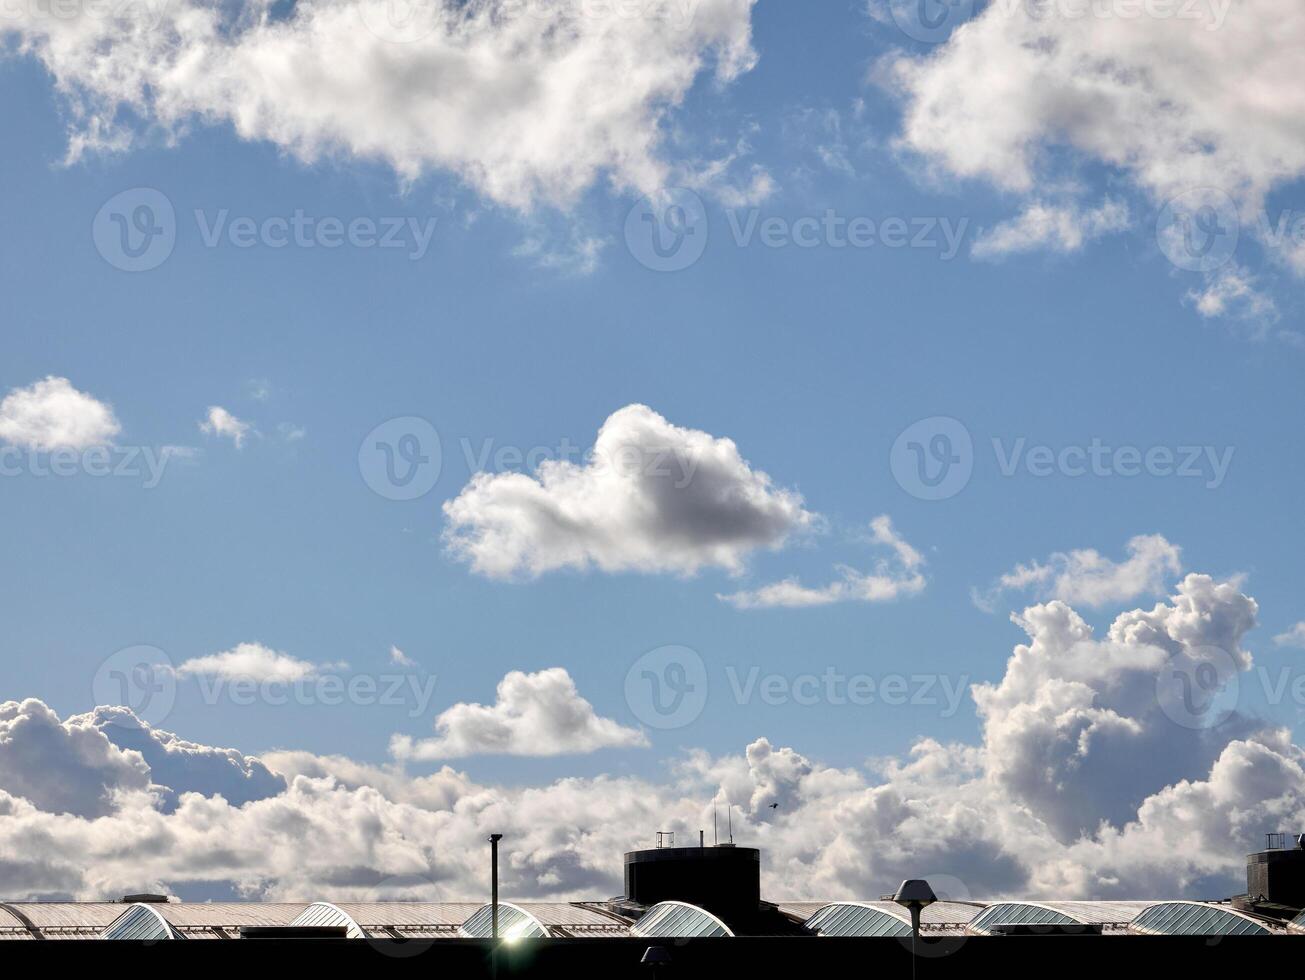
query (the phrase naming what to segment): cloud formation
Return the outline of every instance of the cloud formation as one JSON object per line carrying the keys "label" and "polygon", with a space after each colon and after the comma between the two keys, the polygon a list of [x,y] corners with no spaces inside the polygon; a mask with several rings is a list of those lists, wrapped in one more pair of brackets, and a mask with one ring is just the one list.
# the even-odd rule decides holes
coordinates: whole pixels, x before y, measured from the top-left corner
{"label": "cloud formation", "polygon": [[179,0],[171,4],[121,4],[111,17],[58,18],[29,3],[0,26],[0,33],[16,32],[22,49],[40,59],[72,105],[71,159],[89,150],[125,149],[138,137],[131,119],[140,119],[176,134],[194,122],[230,124],[242,139],[268,141],[307,162],[335,155],[383,162],[407,181],[433,171],[450,172],[495,202],[526,210],[538,203],[569,204],[604,175],[619,186],[649,191],[668,183],[671,167],[659,156],[663,117],[681,103],[698,78],[709,71],[723,84],[752,68],[751,0],[650,0],[634,5],[440,0],[414,5],[401,18],[386,0],[305,0],[285,14],[264,3],[231,7]]}
{"label": "cloud formation", "polygon": [[1294,123],[1305,109],[1305,92],[1292,83],[1297,52],[1305,38],[1305,23],[1291,0],[1244,0],[1229,7],[1193,3],[1183,16],[1063,16],[1057,5],[991,4],[929,57],[898,57],[890,73],[907,103],[901,143],[957,176],[983,179],[1012,192],[1030,194],[1050,176],[1057,176],[1057,149],[1118,169],[1159,200],[1196,187],[1218,187],[1240,200],[1259,202],[1271,188],[1305,174],[1305,150]]}
{"label": "cloud formation", "polygon": [[[942,881],[956,898],[1218,898],[1243,888],[1244,853],[1259,846],[1265,827],[1296,827],[1305,822],[1305,753],[1282,731],[1236,713],[1193,719],[1163,693],[1172,676],[1215,676],[1231,689],[1253,664],[1241,641],[1256,622],[1257,604],[1234,583],[1188,574],[1168,601],[1123,613],[1099,637],[1070,606],[1058,600],[1030,607],[1015,619],[1029,638],[1014,649],[1001,680],[973,689],[981,736],[975,745],[920,739],[906,757],[840,770],[759,737],[738,754],[687,753],[658,781],[628,776],[569,778],[528,788],[481,784],[448,767],[426,776],[303,752],[268,753],[260,762],[286,780],[282,791],[236,804],[204,788],[207,770],[198,766],[170,812],[150,784],[161,780],[137,751],[112,745],[81,716],[60,724],[40,702],[0,705],[0,845],[12,894],[101,898],[144,887],[178,893],[215,881],[251,898],[294,900],[392,898],[467,899],[483,888],[480,844],[490,830],[506,833],[512,845],[503,867],[504,894],[521,899],[606,896],[620,891],[620,854],[664,828],[691,835],[710,824],[713,807],[734,803],[736,839],[766,849],[763,894],[772,899],[876,898],[910,875]],[[81,775],[95,793],[54,778],[67,770]],[[49,794],[78,793],[74,809]],[[88,733],[97,737],[89,749],[69,747]]]}
{"label": "cloud formation", "polygon": [[1125,230],[1129,224],[1128,207],[1121,202],[1108,199],[1095,209],[1082,210],[1074,204],[1058,205],[1037,201],[1032,202],[1015,218],[999,224],[980,237],[973,247],[972,254],[977,258],[997,258],[1014,253],[1041,250],[1065,253],[1077,252],[1088,242],[1110,233]]}
{"label": "cloud formation", "polygon": [[[1123,3],[1094,6],[1054,2],[987,4],[929,54],[895,54],[884,59],[876,75],[901,100],[905,112],[896,147],[923,163],[932,176],[985,182],[1021,201],[1022,214],[992,231],[973,251],[981,257],[1038,247],[1074,252],[1084,241],[1123,226],[1122,203],[1092,212],[1084,202],[1091,184],[1083,174],[1104,168],[1115,194],[1137,193],[1159,214],[1167,202],[1197,192],[1239,211],[1243,242],[1255,241],[1283,268],[1305,275],[1298,240],[1274,232],[1275,221],[1258,221],[1272,192],[1305,176],[1305,147],[1297,122],[1305,111],[1305,89],[1294,82],[1299,49],[1305,41],[1305,20],[1294,0],[1250,0],[1172,5],[1154,11]],[[1206,276],[1206,286],[1191,296],[1201,316],[1272,320],[1272,302],[1240,271]],[[1295,332],[1272,334],[1299,343]]]}
{"label": "cloud formation", "polygon": [[218,678],[229,681],[245,681],[288,684],[315,677],[322,671],[347,669],[347,663],[318,664],[299,659],[256,642],[245,642],[226,651],[188,659],[176,667],[178,677],[203,676]]}
{"label": "cloud formation", "polygon": [[78,450],[110,444],[122,429],[110,406],[73,387],[69,380],[63,377],[49,376],[27,387],[12,389],[0,403],[0,441],[25,449],[43,452],[63,449]]}
{"label": "cloud formation", "polygon": [[1140,596],[1161,594],[1170,580],[1182,570],[1181,550],[1160,535],[1137,535],[1127,543],[1128,558],[1117,563],[1092,548],[1053,553],[1045,562],[1022,563],[1003,575],[985,592],[973,591],[975,604],[989,612],[995,612],[1004,593],[1015,591],[1032,592],[1039,599],[1059,599],[1069,603],[1097,608],[1134,600]]}
{"label": "cloud formation", "polygon": [[212,436],[230,439],[237,450],[242,449],[246,439],[252,430],[251,424],[238,418],[226,409],[219,406],[210,406],[204,419],[199,424],[200,431]]}
{"label": "cloud formation", "polygon": [[444,503],[447,524],[445,538],[450,554],[490,578],[534,577],[561,569],[693,574],[706,567],[740,572],[748,555],[757,549],[779,547],[792,535],[815,523],[798,492],[774,487],[768,474],[750,467],[732,440],[674,425],[645,405],[631,405],[612,414],[601,427],[591,453],[581,464],[565,459],[543,461],[533,475],[522,473],[478,473],[454,500]]}
{"label": "cloud formation", "polygon": [[1274,637],[1274,644],[1281,647],[1296,647],[1305,649],[1305,620],[1295,624],[1288,630]]}
{"label": "cloud formation", "polygon": [[718,598],[740,609],[781,608],[800,608],[827,605],[844,602],[886,602],[918,594],[925,588],[926,579],[921,570],[924,564],[923,556],[897,533],[889,517],[883,514],[871,522],[871,540],[878,545],[892,550],[893,558],[879,560],[870,574],[845,566],[839,566],[841,579],[823,587],[814,588],[805,586],[794,577],[753,590],[744,590],[729,594],[718,594]]}
{"label": "cloud formation", "polygon": [[498,684],[496,702],[491,706],[472,703],[457,703],[440,714],[435,721],[438,737],[419,740],[397,734],[391,741],[391,753],[400,760],[444,760],[486,754],[529,756],[549,756],[590,753],[605,748],[644,747],[649,744],[644,733],[598,716],[590,702],[581,697],[569,673],[560,667],[529,674],[513,670]]}

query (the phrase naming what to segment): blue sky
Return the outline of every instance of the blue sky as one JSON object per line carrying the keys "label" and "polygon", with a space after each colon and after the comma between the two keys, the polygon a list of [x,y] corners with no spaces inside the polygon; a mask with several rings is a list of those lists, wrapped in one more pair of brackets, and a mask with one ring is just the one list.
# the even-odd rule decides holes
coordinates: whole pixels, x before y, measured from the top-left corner
{"label": "blue sky", "polygon": [[[755,66],[723,81],[705,69],[652,116],[662,135],[655,154],[704,203],[706,252],[687,269],[663,273],[641,265],[624,229],[648,188],[604,165],[564,203],[541,191],[524,207],[458,167],[428,164],[401,176],[374,155],[239,135],[227,119],[118,108],[132,145],[65,160],[97,96],[56,91],[57,64],[15,52],[0,61],[0,129],[8,135],[0,166],[0,289],[5,297],[0,394],[55,376],[113,409],[121,447],[179,447],[155,488],[133,478],[4,476],[5,636],[0,685],[7,699],[39,698],[63,717],[93,708],[96,672],[116,650],[149,644],[178,664],[252,643],[350,675],[436,675],[433,699],[416,718],[410,705],[206,704],[196,676],[182,676],[163,729],[249,754],[289,748],[384,765],[392,736],[430,737],[435,716],[456,703],[492,703],[504,674],[563,667],[599,717],[645,733],[647,743],[541,757],[477,753],[455,764],[474,779],[517,786],[609,772],[656,778],[686,750],[735,754],[759,735],[837,768],[905,754],[920,736],[972,744],[983,736],[968,693],[955,713],[936,705],[738,704],[726,674],[928,675],[958,684],[1001,681],[1021,631],[1007,615],[1054,594],[1005,589],[985,608],[974,599],[1018,565],[1085,548],[1121,564],[1130,538],[1152,534],[1181,549],[1181,570],[1241,580],[1261,611],[1245,642],[1260,667],[1298,671],[1299,649],[1272,641],[1301,620],[1302,348],[1294,341],[1300,286],[1287,264],[1245,234],[1230,268],[1255,286],[1239,311],[1202,312],[1194,296],[1231,281],[1174,267],[1154,230],[1170,195],[1160,179],[1049,138],[1033,192],[955,165],[927,138],[905,146],[910,98],[884,80],[885,60],[935,53],[859,5],[762,3],[750,11]],[[712,566],[690,573],[565,568],[507,580],[479,573],[449,549],[443,510],[473,479],[466,451],[592,445],[605,419],[632,404],[647,405],[672,425],[735,441],[742,459],[820,518],[776,547],[749,549],[738,573]],[[203,229],[218,218],[290,218],[297,210],[318,218],[436,221],[428,250],[338,247],[205,246]],[[759,220],[836,216],[965,228],[956,256],[939,247],[739,247],[730,228],[756,210]],[[814,589],[837,579],[836,565],[901,574],[891,551],[868,537],[880,514],[919,555],[924,584],[888,600],[743,610],[719,597],[793,578]],[[688,646],[705,662],[711,693],[696,721],[668,731],[649,729],[626,698],[626,673],[648,650]],[[397,502],[369,489],[358,456],[375,427],[406,416],[426,419],[440,435],[440,476],[426,496]],[[127,273],[99,252],[91,228],[105,203],[139,187],[158,190],[175,209],[175,247],[158,268]],[[1000,455],[1023,446],[1199,449],[1202,476],[1002,473]],[[954,418],[973,439],[973,477],[947,500],[922,500],[893,475],[893,444],[914,423]],[[970,249],[1035,203],[1061,208],[1081,242],[1047,237],[985,257]],[[1102,634],[1120,611],[1164,601],[1182,576],[1169,567],[1154,581],[1073,606]],[[1254,161],[1228,194],[1275,214],[1293,207],[1296,177],[1255,180]],[[1258,680],[1242,677],[1240,708],[1295,727],[1300,704],[1265,704]],[[200,428],[213,405],[250,427],[241,441]],[[1092,219],[1090,212],[1113,200],[1127,215]],[[719,177],[702,177],[706,160],[724,160]],[[439,768],[430,758],[407,763],[414,774]],[[391,662],[396,645],[416,666]],[[1227,463],[1216,476],[1206,449]]]}

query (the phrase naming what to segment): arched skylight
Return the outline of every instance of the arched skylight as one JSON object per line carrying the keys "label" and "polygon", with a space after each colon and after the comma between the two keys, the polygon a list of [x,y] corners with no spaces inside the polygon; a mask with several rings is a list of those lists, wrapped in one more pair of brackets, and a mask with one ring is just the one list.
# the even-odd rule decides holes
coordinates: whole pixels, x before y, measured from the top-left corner
{"label": "arched skylight", "polygon": [[1150,906],[1129,924],[1129,932],[1154,935],[1183,935],[1206,936],[1242,935],[1271,935],[1272,931],[1254,918],[1225,907],[1199,902],[1171,902]]}
{"label": "arched skylight", "polygon": [[699,938],[725,936],[734,936],[733,932],[718,918],[699,907],[676,901],[668,901],[653,906],[631,927],[631,935],[646,938]]}
{"label": "arched skylight", "polygon": [[865,903],[835,903],[820,909],[806,921],[805,928],[822,936],[899,937],[908,937],[912,934],[910,925],[899,918]]}
{"label": "arched skylight", "polygon": [[992,935],[996,927],[1002,925],[1027,925],[1068,926],[1085,924],[1082,920],[1050,906],[1034,903],[1009,902],[990,906],[978,914],[968,925],[967,932],[978,935]]}
{"label": "arched skylight", "polygon": [[[547,938],[549,933],[546,927],[534,916],[519,907],[506,903],[498,903],[498,935],[501,940],[511,941],[527,938]],[[492,938],[492,929],[493,905],[484,905],[459,927],[459,935],[465,938]]]}
{"label": "arched skylight", "polygon": [[134,903],[108,925],[99,936],[100,939],[121,940],[168,940],[185,938],[170,924],[156,908],[147,903]]}
{"label": "arched skylight", "polygon": [[330,926],[338,927],[343,926],[346,930],[346,938],[355,939],[367,938],[367,933],[346,913],[331,903],[320,902],[309,905],[289,926],[325,927]]}

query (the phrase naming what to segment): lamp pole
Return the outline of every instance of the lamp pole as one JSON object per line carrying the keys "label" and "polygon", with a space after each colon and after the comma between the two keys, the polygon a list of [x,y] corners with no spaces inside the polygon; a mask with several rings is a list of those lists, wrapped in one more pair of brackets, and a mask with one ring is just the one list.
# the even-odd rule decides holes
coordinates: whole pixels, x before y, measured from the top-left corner
{"label": "lamp pole", "polygon": [[916,972],[916,944],[920,933],[922,910],[937,901],[936,896],[926,880],[915,879],[903,881],[892,898],[893,902],[907,909],[911,915],[912,933],[911,959],[913,979]]}
{"label": "lamp pole", "polygon": [[495,833],[489,836],[489,841],[491,845],[491,936],[494,941],[498,940],[499,896],[498,845],[502,838],[502,834]]}

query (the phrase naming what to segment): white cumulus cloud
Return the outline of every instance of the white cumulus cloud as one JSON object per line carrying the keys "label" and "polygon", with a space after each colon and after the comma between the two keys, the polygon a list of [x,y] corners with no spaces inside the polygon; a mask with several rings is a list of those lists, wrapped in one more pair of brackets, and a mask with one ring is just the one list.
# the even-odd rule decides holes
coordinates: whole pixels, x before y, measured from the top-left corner
{"label": "white cumulus cloud", "polygon": [[[1294,242],[1255,232],[1269,194],[1305,176],[1305,144],[1298,121],[1305,115],[1305,88],[1297,83],[1299,52],[1305,41],[1305,12],[1296,0],[1222,0],[1169,6],[1167,15],[1114,4],[1088,10],[1086,4],[991,2],[929,54],[896,54],[883,60],[876,76],[899,95],[905,110],[897,147],[921,160],[932,176],[983,181],[1021,200],[1024,212],[978,245],[976,255],[1037,246],[1066,250],[1121,223],[1114,215],[1102,215],[1085,230],[1076,200],[1087,195],[1085,171],[1104,169],[1115,195],[1134,190],[1159,213],[1165,203],[1185,193],[1213,189],[1229,196],[1241,212],[1244,242],[1256,240],[1274,257],[1301,274],[1305,266],[1294,261]],[[1202,301],[1202,312],[1219,311],[1233,298],[1236,282],[1227,278]],[[1069,210],[1042,204],[1049,191],[1069,198]]]}
{"label": "white cumulus cloud", "polygon": [[[858,767],[834,768],[789,747],[756,737],[744,751],[717,756],[699,750],[680,755],[658,780],[606,774],[515,787],[480,783],[447,766],[427,775],[300,751],[270,753],[259,760],[191,745],[194,764],[151,763],[178,743],[155,731],[148,754],[109,742],[99,724],[132,730],[123,709],[60,721],[40,701],[0,705],[0,843],[8,895],[103,899],[141,888],[187,895],[221,886],[249,898],[284,900],[405,898],[473,901],[483,888],[483,839],[491,831],[508,834],[514,858],[502,867],[504,894],[521,899],[578,899],[619,893],[622,851],[650,844],[655,829],[692,836],[732,803],[736,840],[764,849],[763,895],[773,900],[878,898],[906,877],[927,877],[956,898],[1099,899],[1222,898],[1243,890],[1245,853],[1260,846],[1264,828],[1305,826],[1305,752],[1283,731],[1234,712],[1218,723],[1194,724],[1158,693],[1172,676],[1206,677],[1233,689],[1254,665],[1242,639],[1256,624],[1258,604],[1235,584],[1196,574],[1184,577],[1167,601],[1122,613],[1100,637],[1062,600],[1031,606],[1015,619],[1028,638],[1014,649],[999,680],[972,688],[981,734],[973,744],[921,738],[906,755]],[[249,772],[242,803],[222,796],[233,777],[207,762],[225,757]],[[181,786],[171,804],[157,790],[164,770]],[[282,787],[256,772],[255,761],[284,782]]]}
{"label": "white cumulus cloud", "polygon": [[994,611],[1004,593],[1014,591],[1031,591],[1040,599],[1057,598],[1073,604],[1097,607],[1133,600],[1140,596],[1160,594],[1174,575],[1181,571],[1181,548],[1168,542],[1162,535],[1137,535],[1127,543],[1128,558],[1118,563],[1091,548],[1054,553],[1045,561],[1020,564],[1005,574],[986,592],[974,591],[975,604],[988,611]]}
{"label": "white cumulus cloud", "polygon": [[450,552],[480,574],[495,578],[534,577],[553,570],[597,568],[605,572],[637,571],[691,574],[709,566],[738,573],[751,551],[780,546],[792,535],[815,522],[797,492],[775,487],[767,474],[751,467],[732,440],[677,426],[644,405],[631,405],[612,414],[601,427],[592,451],[581,464],[565,459],[543,461],[535,473],[478,473],[456,498],[443,505],[448,522],[445,537]]}
{"label": "white cumulus cloud", "polygon": [[0,403],[0,441],[23,448],[38,451],[69,449],[77,450],[109,444],[120,431],[120,425],[110,406],[75,388],[67,378],[49,376],[27,387],[12,389]]}
{"label": "white cumulus cloud", "polygon": [[821,587],[806,587],[794,577],[756,589],[717,595],[720,599],[741,609],[813,607],[845,602],[886,602],[920,593],[925,588],[926,578],[921,570],[924,564],[923,556],[897,533],[889,517],[883,514],[871,523],[872,542],[892,550],[893,559],[880,559],[873,572],[868,573],[844,566],[838,568],[842,579]]}
{"label": "white cumulus cloud", "polygon": [[251,424],[240,419],[222,406],[210,406],[204,419],[199,424],[200,430],[208,435],[231,439],[236,449],[242,449],[244,444],[252,429]]}
{"label": "white cumulus cloud", "polygon": [[233,681],[241,680],[274,683],[291,683],[315,677],[324,671],[346,669],[348,665],[341,663],[318,664],[299,659],[256,642],[244,642],[226,651],[188,659],[177,666],[177,676],[208,676]]}
{"label": "white cumulus cloud", "polygon": [[142,119],[177,134],[194,122],[229,124],[242,139],[268,141],[309,162],[334,155],[381,161],[407,181],[432,171],[450,172],[496,202],[525,210],[540,202],[568,204],[604,175],[617,185],[650,191],[667,183],[672,168],[660,155],[664,119],[706,73],[723,84],[750,70],[756,59],[751,43],[752,0],[649,0],[633,12],[619,4],[519,3],[508,0],[440,0],[414,5],[401,20],[387,0],[304,0],[283,14],[264,2],[233,6],[180,0],[172,3],[117,6],[113,17],[62,18],[26,4],[0,26],[0,34],[16,33],[22,49],[40,59],[73,106],[71,158],[90,149],[129,147],[135,135],[127,119]]}
{"label": "white cumulus cloud", "polygon": [[1281,647],[1297,647],[1305,649],[1305,620],[1295,624],[1289,629],[1282,633],[1274,636],[1274,644]]}
{"label": "white cumulus cloud", "polygon": [[438,737],[414,741],[408,736],[395,736],[391,742],[392,754],[401,759],[450,759],[483,754],[500,754],[524,756],[547,756],[588,753],[606,748],[647,746],[647,740],[643,733],[597,715],[592,705],[580,695],[569,673],[560,667],[529,674],[518,671],[509,672],[498,685],[495,704],[458,703],[441,713],[434,722]]}
{"label": "white cumulus cloud", "polygon": [[1039,201],[1032,202],[1015,218],[995,226],[976,241],[971,253],[978,258],[997,258],[1013,253],[1041,250],[1069,253],[1079,251],[1085,243],[1128,227],[1129,213],[1126,205],[1116,200],[1107,200],[1095,209],[1082,210],[1074,204],[1054,205]]}

